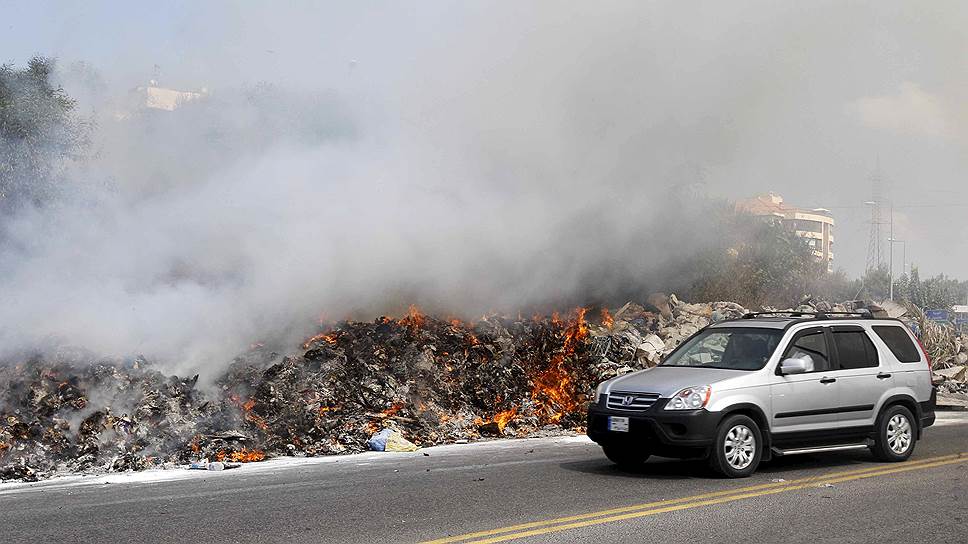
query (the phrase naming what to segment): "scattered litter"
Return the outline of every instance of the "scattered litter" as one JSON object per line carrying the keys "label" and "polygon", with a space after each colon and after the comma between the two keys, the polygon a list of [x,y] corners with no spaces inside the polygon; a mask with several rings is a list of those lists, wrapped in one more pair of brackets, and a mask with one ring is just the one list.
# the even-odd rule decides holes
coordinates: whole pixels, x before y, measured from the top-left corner
{"label": "scattered litter", "polygon": [[367,445],[370,450],[375,451],[402,452],[410,452],[418,450],[420,448],[406,439],[400,432],[390,429],[385,429],[375,434],[368,440]]}
{"label": "scattered litter", "polygon": [[209,462],[206,460],[204,461],[191,463],[188,467],[189,470],[197,470],[220,471],[225,470],[226,466],[223,462]]}
{"label": "scattered litter", "polygon": [[770,481],[773,483],[779,483],[786,482],[786,480],[782,478],[775,478]]}
{"label": "scattered litter", "polygon": [[832,484],[828,483],[822,483],[824,484],[820,484],[819,487],[824,488],[832,488],[836,487]]}
{"label": "scattered litter", "polygon": [[420,448],[409,441],[400,433],[394,430],[387,439],[385,446],[385,451],[396,452],[411,452],[416,451]]}
{"label": "scattered litter", "polygon": [[371,437],[367,442],[368,449],[372,451],[385,451],[388,440],[393,431],[389,429],[383,429]]}

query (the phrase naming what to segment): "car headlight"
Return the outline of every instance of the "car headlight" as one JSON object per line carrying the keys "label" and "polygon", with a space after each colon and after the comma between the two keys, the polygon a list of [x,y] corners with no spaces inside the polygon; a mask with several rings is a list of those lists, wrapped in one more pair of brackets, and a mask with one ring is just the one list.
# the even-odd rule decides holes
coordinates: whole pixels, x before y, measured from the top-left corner
{"label": "car headlight", "polygon": [[674,395],[665,406],[664,410],[694,410],[704,408],[707,404],[711,395],[711,387],[707,385],[704,386],[685,388]]}

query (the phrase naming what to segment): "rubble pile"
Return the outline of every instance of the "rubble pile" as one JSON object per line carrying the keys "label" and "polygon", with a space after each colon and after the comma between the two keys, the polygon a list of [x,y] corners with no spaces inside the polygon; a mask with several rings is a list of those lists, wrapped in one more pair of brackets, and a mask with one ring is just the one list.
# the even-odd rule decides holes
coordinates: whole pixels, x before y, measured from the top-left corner
{"label": "rubble pile", "polygon": [[675,295],[668,296],[657,294],[649,297],[648,308],[629,302],[611,316],[605,309],[601,326],[591,328],[592,343],[591,362],[599,379],[603,380],[638,369],[654,366],[687,338],[712,322],[740,318],[749,311],[737,304],[729,302],[691,304],[679,301]]}
{"label": "rubble pile", "polygon": [[939,403],[968,407],[968,338],[959,334],[953,327],[934,323],[926,320],[921,324],[922,330],[922,342],[932,361],[934,373],[934,380],[938,387]]}
{"label": "rubble pile", "polygon": [[921,344],[932,363],[933,373],[933,381],[937,387],[939,406],[968,408],[968,339],[962,334],[962,330],[949,323],[940,323],[929,320],[922,309],[908,305],[902,309],[902,315],[891,317],[899,317],[909,325],[918,334]]}
{"label": "rubble pile", "polygon": [[372,322],[346,322],[307,341],[301,356],[287,356],[267,366],[238,360],[219,381],[227,396],[241,405],[248,431],[267,453],[319,455],[363,450],[372,433],[385,428],[395,429],[420,446],[485,436],[522,436],[548,426],[574,429],[581,425],[586,394],[599,377],[585,362],[587,351],[585,310],[579,309],[566,319],[485,317],[473,324],[424,316],[413,307],[407,316],[398,320],[382,317]]}
{"label": "rubble pile", "polygon": [[490,436],[519,436],[581,428],[587,391],[600,379],[588,363],[588,325],[582,308],[565,317],[512,318],[489,315],[474,323],[425,317],[414,308],[402,319],[379,318],[372,322],[344,322],[308,340],[296,354],[282,355],[258,346],[235,360],[209,387],[199,388],[197,375],[189,379],[161,374],[145,360],[99,360],[78,352],[0,363],[0,479],[32,480],[60,472],[140,470],[150,466],[255,461],[274,455],[323,455],[364,450],[373,433],[389,428],[419,446]]}
{"label": "rubble pile", "polygon": [[196,427],[208,418],[210,404],[199,399],[194,390],[197,376],[187,379],[164,375],[148,368],[144,360],[125,361],[105,360],[76,364],[85,357],[76,354],[58,354],[47,360],[29,360],[16,364],[0,365],[0,480],[11,479],[33,480],[54,472],[109,471],[140,470],[161,462],[177,458],[194,435]]}
{"label": "rubble pile", "polygon": [[36,479],[60,472],[140,470],[152,466],[245,462],[278,455],[323,455],[362,451],[374,435],[387,429],[417,446],[501,436],[532,436],[582,430],[585,403],[595,384],[616,374],[657,364],[664,355],[708,322],[742,315],[746,310],[732,303],[686,304],[671,296],[656,295],[645,306],[630,303],[614,312],[579,308],[566,315],[524,317],[486,316],[475,322],[427,317],[414,308],[401,319],[382,317],[370,322],[340,322],[312,337],[297,352],[283,355],[258,345],[235,360],[208,387],[198,387],[198,377],[165,376],[145,360],[99,360],[77,351],[0,364],[0,479]]}

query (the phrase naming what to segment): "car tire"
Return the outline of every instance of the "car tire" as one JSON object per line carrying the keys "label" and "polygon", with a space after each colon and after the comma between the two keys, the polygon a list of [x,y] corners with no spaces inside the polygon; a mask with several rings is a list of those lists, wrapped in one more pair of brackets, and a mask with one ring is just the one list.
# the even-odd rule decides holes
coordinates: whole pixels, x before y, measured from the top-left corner
{"label": "car tire", "polygon": [[756,422],[750,417],[738,414],[726,417],[718,426],[714,442],[709,457],[710,468],[717,474],[730,478],[744,478],[750,476],[758,467],[762,458],[763,446],[762,432]]}
{"label": "car tire", "polygon": [[625,447],[624,448],[613,446],[602,446],[605,456],[623,470],[632,471],[641,469],[649,457],[649,453],[644,453],[633,448]]}
{"label": "car tire", "polygon": [[907,460],[913,453],[917,439],[917,430],[914,417],[909,409],[900,405],[893,405],[883,411],[877,422],[874,444],[871,450],[877,459],[887,462],[899,462]]}

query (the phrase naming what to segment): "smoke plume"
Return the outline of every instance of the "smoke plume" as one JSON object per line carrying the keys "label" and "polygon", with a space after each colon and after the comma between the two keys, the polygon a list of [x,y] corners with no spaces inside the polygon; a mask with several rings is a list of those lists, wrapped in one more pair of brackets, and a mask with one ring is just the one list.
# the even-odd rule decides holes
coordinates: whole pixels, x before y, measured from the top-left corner
{"label": "smoke plume", "polygon": [[[784,179],[793,156],[804,163],[815,151],[797,150],[819,127],[803,120],[805,64],[798,52],[824,43],[818,55],[832,58],[848,34],[790,33],[828,18],[832,9],[768,10],[771,24],[756,25],[756,32],[721,22],[736,15],[734,6],[693,12],[613,3],[595,8],[556,2],[503,7],[315,8],[303,12],[247,7],[242,12],[206,7],[179,28],[173,51],[138,38],[115,66],[94,48],[80,69],[61,49],[61,83],[80,101],[78,112],[96,119],[94,151],[56,205],[24,209],[2,220],[4,236],[0,254],[0,344],[6,352],[65,342],[106,354],[145,354],[184,369],[220,364],[255,341],[287,345],[311,331],[316,320],[398,313],[414,302],[432,311],[470,317],[489,311],[527,311],[583,302],[606,302],[676,286],[675,264],[705,245],[713,224],[702,196],[769,190],[763,178]],[[161,64],[159,85],[207,93],[171,112],[135,110],[128,89],[144,84],[154,63]],[[807,198],[821,200],[844,192],[843,183],[820,184]],[[827,130],[858,123],[845,106]],[[864,95],[840,88],[836,103],[851,104]],[[105,22],[90,24],[116,37],[133,37]],[[776,133],[789,130],[793,142],[778,149]],[[861,182],[865,166],[851,163],[849,168]],[[67,42],[96,39],[67,33]],[[782,182],[796,194],[799,178]],[[847,188],[861,200],[866,187]]]}

